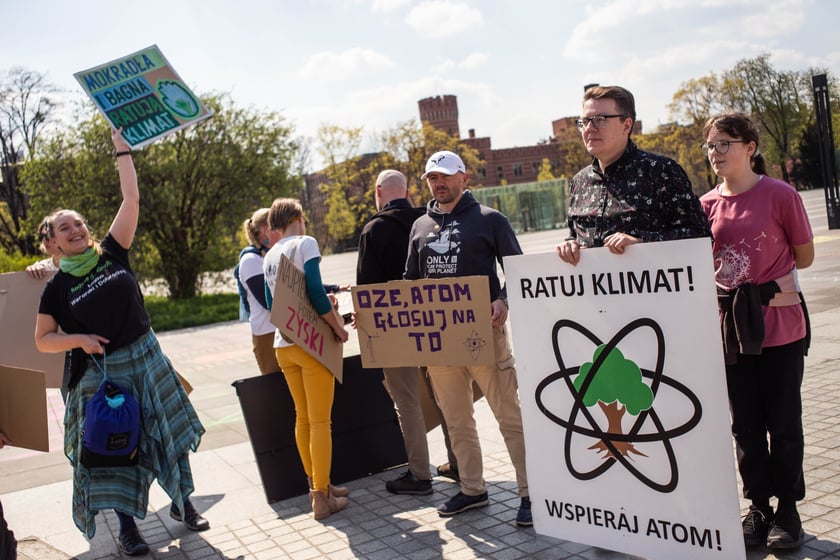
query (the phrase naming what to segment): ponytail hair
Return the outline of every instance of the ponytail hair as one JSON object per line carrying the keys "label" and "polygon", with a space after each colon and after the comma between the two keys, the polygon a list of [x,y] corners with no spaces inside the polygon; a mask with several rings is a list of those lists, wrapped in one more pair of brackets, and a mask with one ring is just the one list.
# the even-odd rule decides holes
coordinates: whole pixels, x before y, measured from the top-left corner
{"label": "ponytail hair", "polygon": [[244,221],[243,228],[245,234],[250,244],[258,248],[262,247],[264,245],[265,239],[260,239],[260,233],[262,228],[268,225],[269,208],[260,208],[253,213],[250,218]]}
{"label": "ponytail hair", "polygon": [[756,151],[756,152],[751,159],[751,167],[753,171],[757,174],[762,175],[768,175],[766,161],[764,157],[760,152]]}

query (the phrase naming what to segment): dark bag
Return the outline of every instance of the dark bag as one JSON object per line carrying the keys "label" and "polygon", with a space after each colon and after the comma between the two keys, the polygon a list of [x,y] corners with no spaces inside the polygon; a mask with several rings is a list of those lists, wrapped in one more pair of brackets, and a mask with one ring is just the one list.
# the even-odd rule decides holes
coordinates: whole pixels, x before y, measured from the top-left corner
{"label": "dark bag", "polygon": [[140,416],[139,404],[134,396],[112,381],[106,375],[98,390],[86,405],[82,437],[83,443],[81,462],[86,468],[129,466],[137,464],[139,456]]}

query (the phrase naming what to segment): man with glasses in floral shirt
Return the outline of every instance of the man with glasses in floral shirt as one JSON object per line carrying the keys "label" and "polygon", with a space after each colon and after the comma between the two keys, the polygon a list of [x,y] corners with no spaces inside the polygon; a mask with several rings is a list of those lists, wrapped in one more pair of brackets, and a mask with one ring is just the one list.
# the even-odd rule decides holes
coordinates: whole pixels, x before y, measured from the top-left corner
{"label": "man with glasses in floral shirt", "polygon": [[561,259],[575,266],[579,261],[581,248],[606,247],[614,254],[623,254],[627,246],[637,243],[711,236],[707,219],[684,171],[677,163],[669,158],[640,150],[630,137],[636,117],[634,96],[627,90],[618,86],[594,86],[585,91],[582,116],[577,121],[586,149],[593,157],[593,162],[574,176],[570,190],[570,200],[567,217],[571,235],[556,249]]}

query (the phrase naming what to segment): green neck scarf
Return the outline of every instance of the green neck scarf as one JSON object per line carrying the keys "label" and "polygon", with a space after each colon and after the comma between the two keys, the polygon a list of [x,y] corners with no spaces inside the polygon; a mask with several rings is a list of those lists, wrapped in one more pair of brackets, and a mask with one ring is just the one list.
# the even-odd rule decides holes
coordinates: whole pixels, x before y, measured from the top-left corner
{"label": "green neck scarf", "polygon": [[95,267],[99,259],[99,255],[94,248],[89,247],[83,254],[62,257],[59,262],[59,267],[62,271],[75,277],[84,277]]}

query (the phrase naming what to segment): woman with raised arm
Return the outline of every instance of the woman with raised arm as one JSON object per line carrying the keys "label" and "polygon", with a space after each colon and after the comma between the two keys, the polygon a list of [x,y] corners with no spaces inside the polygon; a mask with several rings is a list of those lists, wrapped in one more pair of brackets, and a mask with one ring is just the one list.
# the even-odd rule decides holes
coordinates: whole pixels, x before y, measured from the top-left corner
{"label": "woman with raised arm", "polygon": [[[91,539],[96,531],[95,516],[99,510],[113,508],[121,524],[117,545],[125,555],[145,555],[149,549],[133,519],[146,517],[150,483],[156,479],[172,500],[170,515],[193,531],[209,529],[209,523],[195,509],[188,498],[194,489],[188,454],[198,446],[204,430],[168,358],[163,354],[151,325],[138,284],[127,257],[138,225],[140,202],[137,178],[130,150],[120,130],[111,131],[123,200],[102,243],[92,238],[84,218],[74,210],[59,209],[46,218],[48,234],[61,256],[58,273],[45,285],[36,321],[35,344],[41,352],[73,352],[73,368],[66,405],[64,449],[73,469],[72,516],[77,527]],[[85,460],[86,446],[84,432],[93,427],[85,424],[89,401],[96,398],[104,379],[115,384],[139,405],[139,438],[135,465],[103,467],[97,460]]]}

